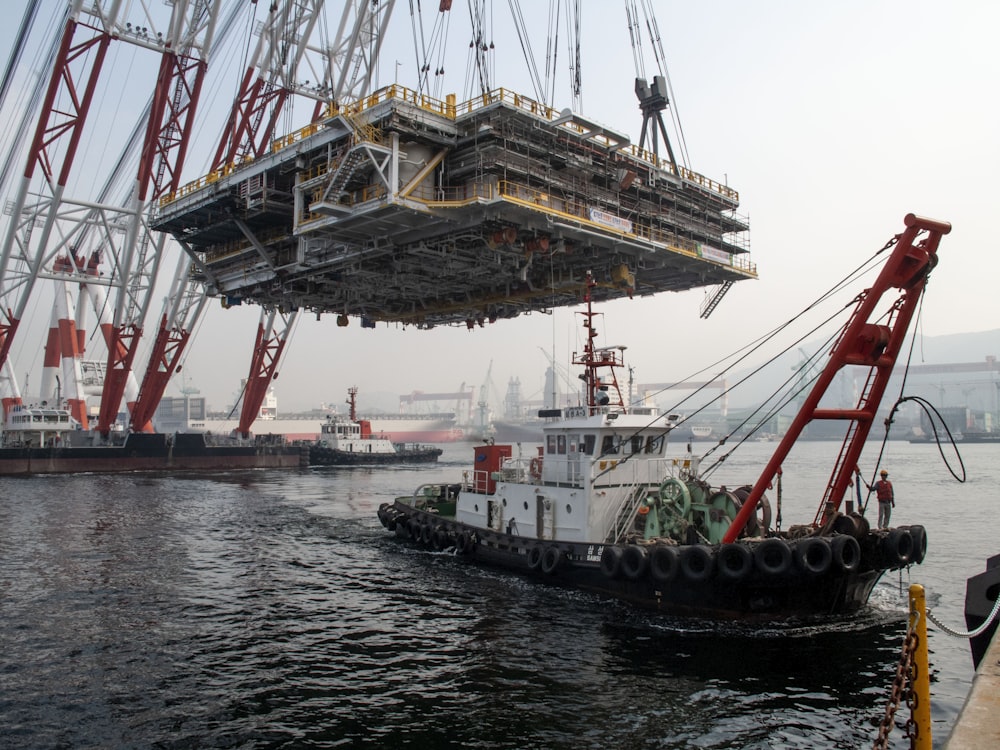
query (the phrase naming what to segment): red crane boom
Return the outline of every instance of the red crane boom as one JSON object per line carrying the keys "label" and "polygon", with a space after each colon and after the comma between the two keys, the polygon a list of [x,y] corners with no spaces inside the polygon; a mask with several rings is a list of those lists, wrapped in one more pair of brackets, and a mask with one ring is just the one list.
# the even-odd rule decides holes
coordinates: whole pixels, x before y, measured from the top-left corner
{"label": "red crane boom", "polygon": [[[856,307],[833,349],[830,359],[749,495],[724,536],[723,543],[733,542],[752,516],[762,496],[806,426],[814,419],[847,420],[850,424],[814,523],[824,522],[836,513],[851,482],[854,469],[858,461],[930,272],[937,264],[937,250],[941,237],[952,230],[949,223],[908,214],[904,220],[906,229],[894,238],[895,247],[872,287],[859,295]],[[817,406],[841,368],[849,365],[869,368],[868,377],[854,409],[821,409]],[[890,309],[884,323],[871,322],[880,301],[893,288],[903,292]]]}

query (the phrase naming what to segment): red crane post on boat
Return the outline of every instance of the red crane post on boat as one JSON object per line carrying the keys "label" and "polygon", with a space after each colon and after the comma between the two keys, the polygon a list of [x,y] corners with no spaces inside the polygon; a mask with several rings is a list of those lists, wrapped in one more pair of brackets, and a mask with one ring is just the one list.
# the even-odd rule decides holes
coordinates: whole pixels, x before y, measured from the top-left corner
{"label": "red crane post on boat", "polygon": [[[856,307],[834,347],[828,362],[763,472],[723,537],[723,543],[733,543],[756,510],[758,503],[806,426],[814,419],[847,420],[850,424],[814,522],[818,525],[833,517],[840,506],[874,420],[910,324],[925,288],[927,277],[937,262],[937,250],[941,237],[951,231],[950,223],[909,214],[903,219],[906,229],[889,243],[896,245],[871,288],[859,295]],[[869,367],[868,377],[854,409],[820,409],[818,405],[840,369],[847,365]],[[903,291],[881,323],[872,320],[879,302],[892,288]]]}

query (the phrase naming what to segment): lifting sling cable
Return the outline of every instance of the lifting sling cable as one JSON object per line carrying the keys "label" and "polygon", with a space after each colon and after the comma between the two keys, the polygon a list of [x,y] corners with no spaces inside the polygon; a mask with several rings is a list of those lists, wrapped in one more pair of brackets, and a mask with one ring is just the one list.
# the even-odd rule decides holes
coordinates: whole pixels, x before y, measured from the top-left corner
{"label": "lifting sling cable", "polygon": [[558,56],[559,24],[561,5],[559,0],[550,0],[549,5],[548,33],[547,37],[545,75],[545,104],[553,107],[555,100],[555,92],[556,70]]}
{"label": "lifting sling cable", "polygon": [[545,88],[539,76],[536,64],[521,9],[519,0],[508,0],[515,26],[532,83],[536,98],[543,104],[548,104],[545,100]]}
{"label": "lifting sling cable", "polygon": [[[716,379],[749,357],[763,345],[768,343],[798,320],[825,302],[842,289],[853,283],[860,276],[867,272],[877,259],[877,253],[864,262],[839,282],[793,317],[732,353],[723,357],[680,380],[668,387],[653,393],[654,397],[673,387],[694,379],[709,371],[716,371]],[[779,356],[803,341],[805,337],[813,334],[843,312],[843,307],[838,309],[776,356]],[[675,404],[671,411],[687,402],[688,397]],[[742,355],[731,361],[730,360],[742,352]],[[727,364],[723,369],[718,369],[722,364]]]}
{"label": "lifting sling cable", "polygon": [[[428,46],[425,40],[423,24],[422,7],[418,0],[416,6],[416,13],[414,9],[414,0],[410,0],[411,29],[413,37],[413,47],[416,60],[416,68],[418,77],[417,90],[421,93],[430,93],[426,90],[427,82],[426,72],[429,67],[427,62],[428,56]],[[398,65],[398,60],[393,63]]]}
{"label": "lifting sling cable", "polygon": [[432,95],[439,99],[443,98],[442,90],[444,85],[445,62],[450,25],[450,11],[439,14],[432,36],[432,50],[436,46],[438,51],[436,59],[435,76],[435,84],[432,91]]}
{"label": "lifting sling cable", "polygon": [[[748,358],[762,345],[774,340],[777,335],[786,330],[795,322],[834,296],[838,292],[852,284],[858,278],[871,270],[881,254],[895,243],[891,241],[859,265],[815,300],[804,307],[801,311],[767,333],[733,353],[721,358],[714,363],[679,381],[675,385],[686,382],[709,370],[713,370],[742,351],[742,355],[724,367],[723,373]],[[844,306],[837,308],[833,313],[750,373],[739,380],[735,386],[743,384],[752,376],[813,334],[827,325],[835,318],[841,315],[857,301],[855,297]],[[676,403],[673,408],[667,410],[650,420],[646,427],[650,427],[693,397],[706,385]],[[654,396],[669,389],[665,388],[653,393]],[[831,336],[830,341],[839,334],[839,329]],[[705,458],[714,451],[714,447],[706,453]],[[721,395],[712,401],[718,400]]]}
{"label": "lifting sling cable", "polygon": [[673,89],[666,62],[666,58],[653,6],[651,0],[641,0],[648,34],[658,70],[666,82],[670,115],[677,135],[679,147],[684,167],[690,167],[691,160],[689,156]]}

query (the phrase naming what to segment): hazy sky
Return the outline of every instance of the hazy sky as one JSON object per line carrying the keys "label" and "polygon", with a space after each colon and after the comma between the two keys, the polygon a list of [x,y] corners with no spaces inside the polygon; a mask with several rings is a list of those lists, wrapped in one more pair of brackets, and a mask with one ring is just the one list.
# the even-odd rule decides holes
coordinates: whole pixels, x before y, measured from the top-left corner
{"label": "hazy sky", "polygon": [[[698,318],[701,291],[606,304],[604,343],[628,344],[627,358],[640,382],[676,380],[786,319],[903,229],[903,216],[910,211],[951,222],[955,228],[943,242],[924,306],[921,330],[926,336],[1000,328],[1000,249],[993,225],[1000,203],[997,169],[1000,164],[1000,57],[994,48],[1000,4],[987,2],[849,1],[833,3],[722,0],[654,3],[692,170],[735,187],[751,226],[751,250],[761,279],[737,284],[707,321]],[[502,396],[509,377],[520,376],[526,397],[540,397],[547,350],[563,363],[578,345],[578,320],[570,309],[550,315],[533,315],[477,329],[450,328],[421,331],[381,325],[375,330],[336,327],[334,316],[302,317],[275,384],[282,412],[307,408],[325,401],[342,402],[348,385],[360,386],[362,406],[367,392],[456,391],[462,384],[480,389],[490,371],[493,401]],[[637,139],[642,121],[633,90],[634,69],[622,3],[584,0],[583,113]],[[187,360],[184,375],[220,409],[246,374],[258,315],[257,309],[222,310],[213,303]],[[497,2],[494,14],[497,53],[494,85],[530,93],[519,44],[508,28],[506,2]],[[396,2],[394,43],[383,56],[382,83],[413,82],[408,3]],[[450,48],[456,52],[452,90],[463,99],[468,12],[462,0],[454,3]],[[530,28],[545,32],[545,3],[523,3]],[[219,134],[199,131],[199,156],[214,148]],[[13,22],[0,30],[0,49],[9,49],[14,30]],[[193,154],[185,173],[192,180],[206,170]],[[567,86],[557,88],[556,107],[570,106]],[[30,358],[21,345],[17,373],[27,370]],[[233,86],[241,65],[232,64],[227,75]],[[544,55],[544,37],[534,40],[537,55]],[[1000,354],[1000,334],[995,348],[981,355]]]}

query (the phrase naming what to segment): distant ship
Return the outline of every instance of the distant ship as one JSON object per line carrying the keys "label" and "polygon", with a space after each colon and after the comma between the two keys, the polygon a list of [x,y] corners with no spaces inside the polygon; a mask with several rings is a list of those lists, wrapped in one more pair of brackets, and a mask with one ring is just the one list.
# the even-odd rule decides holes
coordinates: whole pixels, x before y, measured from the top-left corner
{"label": "distant ship", "polygon": [[[464,431],[456,426],[456,418],[454,412],[422,415],[368,415],[359,417],[370,423],[372,434],[384,438],[393,443],[449,443],[464,440]],[[288,440],[314,441],[319,439],[326,418],[312,415],[297,417],[266,419],[258,418],[253,424],[251,430],[254,435],[282,435]],[[228,435],[238,428],[238,419],[218,419],[207,418],[188,420],[180,432],[196,432]]]}
{"label": "distant ship", "polygon": [[[970,431],[965,433],[960,432],[952,433],[951,436],[955,443],[993,443],[1000,444],[1000,432],[976,432]],[[943,432],[937,435],[915,435],[909,439],[909,443],[945,443],[950,442],[948,435]]]}
{"label": "distant ship", "polygon": [[[372,434],[394,443],[447,443],[464,440],[464,431],[458,427],[456,414],[452,412],[420,414],[376,414],[358,416],[370,423]],[[154,420],[158,428],[165,432],[194,433],[209,433],[217,435],[229,435],[239,427],[238,410],[232,409],[232,417],[219,418],[208,415],[204,397],[186,396],[182,398],[164,398]],[[256,436],[279,435],[290,441],[317,441],[329,414],[318,411],[278,418],[276,395],[270,390],[250,431]]]}
{"label": "distant ship", "polygon": [[361,418],[369,421],[374,434],[383,435],[391,441],[396,443],[413,442],[448,443],[465,440],[464,430],[457,426],[457,416],[452,412],[421,415],[405,414],[383,414],[362,416]]}
{"label": "distant ship", "polygon": [[543,432],[544,420],[527,418],[520,420],[493,420],[494,439],[503,443],[541,443],[543,439]]}

